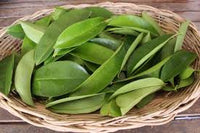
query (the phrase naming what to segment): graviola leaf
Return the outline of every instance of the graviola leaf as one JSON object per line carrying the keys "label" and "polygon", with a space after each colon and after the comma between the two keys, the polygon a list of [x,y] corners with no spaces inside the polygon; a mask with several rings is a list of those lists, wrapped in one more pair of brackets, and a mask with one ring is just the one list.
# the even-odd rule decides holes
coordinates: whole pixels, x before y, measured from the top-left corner
{"label": "graviola leaf", "polygon": [[189,25],[191,23],[188,21],[186,21],[182,23],[178,31],[179,34],[178,34],[175,46],[174,51],[175,52],[181,49],[183,44],[184,39]]}
{"label": "graviola leaf", "polygon": [[195,60],[196,56],[196,54],[188,51],[181,50],[181,51],[176,52],[166,63],[163,67],[161,71],[161,79],[166,82],[167,81],[168,81],[176,76],[182,72]]}
{"label": "graviola leaf", "polygon": [[113,14],[113,13],[106,9],[101,7],[87,7],[86,9],[90,11],[91,11],[91,15],[90,16],[91,18],[98,17],[102,17],[106,19],[110,18]]}
{"label": "graviola leaf", "polygon": [[133,53],[130,57],[129,60],[127,64],[127,71],[129,75],[140,66],[152,56],[157,52],[172,38],[174,37],[171,35],[164,35],[162,36],[161,36],[148,42],[140,47],[136,50]]}
{"label": "graviola leaf", "polygon": [[161,80],[157,78],[143,78],[145,79],[140,79],[127,84],[123,86],[113,93],[111,97],[109,98],[111,99],[119,95],[135,90],[143,88],[146,88],[154,86],[164,86],[164,82]]}
{"label": "graviola leaf", "polygon": [[88,42],[84,44],[74,50],[69,54],[71,54],[80,58],[87,61],[97,64],[102,64],[107,60],[113,55],[114,51],[111,50],[105,47],[94,43]]}
{"label": "graviola leaf", "polygon": [[8,95],[10,91],[11,87],[13,74],[14,64],[14,54],[13,54],[9,56],[0,61],[0,92],[1,92],[6,95]]}
{"label": "graviola leaf", "polygon": [[106,38],[94,38],[89,41],[95,43],[96,43],[103,46],[108,48],[112,50],[116,50],[120,45],[120,42],[118,41]]}
{"label": "graviola leaf", "polygon": [[13,36],[14,37],[18,38],[23,39],[25,35],[23,30],[20,24],[17,24],[13,25],[9,27],[8,26],[7,33]]}
{"label": "graviola leaf", "polygon": [[121,15],[119,16],[113,16],[109,22],[109,25],[112,26],[117,26],[119,27],[124,26],[133,27],[149,30],[152,34],[156,35],[158,34],[157,32],[147,21],[140,17],[132,15]]}
{"label": "graviola leaf", "polygon": [[22,57],[17,66],[15,73],[15,86],[16,90],[20,96],[23,102],[24,102],[29,105],[33,106],[34,105],[31,94],[31,80],[32,74],[34,67],[35,63],[34,62],[34,50],[31,50]]}
{"label": "graviola leaf", "polygon": [[158,24],[147,12],[143,11],[142,14],[142,18],[145,20],[154,27],[155,30],[161,35],[165,34],[164,33],[161,28]]}
{"label": "graviola leaf", "polygon": [[126,52],[126,45],[121,45],[110,58],[99,67],[91,76],[78,87],[77,87],[75,92],[71,94],[72,96],[81,95],[92,94],[97,93],[104,89],[107,85],[109,85],[116,75],[119,73],[120,69],[124,56]]}
{"label": "graviola leaf", "polygon": [[60,48],[64,49],[73,47],[78,46],[86,42],[97,35],[105,28],[107,24],[105,23],[103,18],[99,17],[95,18],[92,18],[84,20],[80,22],[74,24],[65,29],[59,36],[54,47],[54,49]]}
{"label": "graviola leaf", "polygon": [[186,79],[190,77],[195,71],[192,67],[187,67],[184,71],[180,73],[180,76],[179,74],[180,79]]}
{"label": "graviola leaf", "polygon": [[35,48],[37,44],[35,43],[26,36],[25,36],[23,40],[23,42],[21,48],[21,55],[23,55],[29,51]]}
{"label": "graviola leaf", "polygon": [[54,21],[58,19],[60,18],[58,17],[60,17],[70,9],[65,9],[61,7],[56,7],[54,11],[51,15],[51,17],[52,17]]}
{"label": "graviola leaf", "polygon": [[162,86],[152,86],[154,87],[150,87],[138,89],[124,94],[120,95],[116,97],[116,102],[117,104],[120,108],[122,115],[124,115],[130,110],[137,104],[145,97],[161,89]]}
{"label": "graviola leaf", "polygon": [[82,9],[75,9],[65,13],[55,21],[51,23],[40,40],[39,44],[36,46],[35,53],[35,59],[36,65],[38,65],[43,62],[51,55],[53,51],[53,47],[58,37],[63,31],[66,28],[74,23],[78,22],[85,19],[89,17],[90,12],[86,10]]}
{"label": "graviola leaf", "polygon": [[46,29],[46,27],[34,24],[30,22],[21,21],[20,23],[27,37],[33,41],[33,42],[38,43],[39,43],[40,40],[44,34],[44,33]]}
{"label": "graviola leaf", "polygon": [[101,108],[100,110],[100,114],[104,116],[108,116],[115,117],[121,116],[121,112],[119,107],[117,105],[115,99],[110,100],[112,101],[108,101],[105,103],[104,104]]}
{"label": "graviola leaf", "polygon": [[119,82],[121,82],[126,81],[140,77],[147,75],[148,76],[153,76],[151,75],[158,71],[160,72],[160,71],[162,67],[171,57],[172,56],[170,56],[166,58],[161,61],[155,65],[144,71],[135,75],[129,77],[121,80],[116,81]]}
{"label": "graviola leaf", "polygon": [[148,32],[143,38],[141,42],[141,44],[144,44],[152,40],[151,37],[150,32]]}
{"label": "graviola leaf", "polygon": [[128,27],[120,27],[116,28],[111,28],[106,31],[108,31],[114,34],[128,35],[138,36],[140,34],[138,32]]}
{"label": "graviola leaf", "polygon": [[36,21],[35,24],[46,27],[48,27],[51,22],[52,18],[49,14],[48,16],[46,16]]}
{"label": "graviola leaf", "polygon": [[79,85],[90,76],[88,74],[85,70],[85,69],[78,64],[71,61],[58,61],[56,62],[50,63],[46,65],[41,67],[37,70],[36,71],[34,75],[32,92],[34,95],[48,97],[53,97],[63,95],[73,91]]}
{"label": "graviola leaf", "polygon": [[129,58],[132,53],[136,48],[142,39],[143,37],[143,33],[140,33],[137,37],[132,43],[127,52],[124,58],[121,66],[121,71],[123,69]]}
{"label": "graviola leaf", "polygon": [[152,101],[155,96],[155,93],[153,93],[143,98],[136,106],[138,108],[142,108],[146,105]]}
{"label": "graviola leaf", "polygon": [[47,104],[48,109],[49,109],[54,112],[59,113],[77,114],[89,113],[93,112],[97,110],[102,106],[105,101],[104,98],[105,98],[105,94],[95,94],[91,95],[81,96],[74,97],[70,97],[58,100],[51,103]]}

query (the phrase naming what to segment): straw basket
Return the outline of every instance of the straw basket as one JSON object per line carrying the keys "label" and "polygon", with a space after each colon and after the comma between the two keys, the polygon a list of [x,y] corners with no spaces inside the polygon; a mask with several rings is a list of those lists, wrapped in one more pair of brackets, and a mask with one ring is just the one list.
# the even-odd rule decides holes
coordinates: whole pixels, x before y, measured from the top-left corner
{"label": "straw basket", "polygon": [[[43,127],[58,131],[86,132],[113,132],[118,130],[136,128],[149,125],[159,125],[164,124],[171,121],[177,114],[187,109],[193,105],[200,95],[200,85],[199,74],[196,74],[196,79],[194,84],[187,88],[182,89],[178,92],[168,93],[163,93],[158,96],[148,105],[141,109],[133,109],[125,116],[114,118],[100,116],[98,112],[93,113],[89,114],[77,115],[62,115],[53,113],[45,109],[44,105],[39,102],[35,101],[35,107],[28,106],[22,102],[18,96],[14,93],[10,94],[8,97],[0,93],[0,106],[8,111],[12,114],[20,118],[29,123],[39,127]],[[141,12],[145,10],[154,17],[165,32],[170,33],[174,33],[179,29],[180,23],[185,20],[173,12],[166,10],[162,10],[154,8],[149,6],[143,5],[137,5],[130,3],[114,3],[106,2],[94,5],[83,4],[79,5],[67,5],[62,7],[69,8],[81,8],[89,6],[99,6],[104,7],[108,9],[116,14],[128,14],[141,15]],[[0,60],[10,54],[14,51],[19,51],[20,49],[21,41],[14,38],[5,33],[6,28],[0,31]],[[195,52],[200,59],[200,36],[195,26],[191,23],[188,30],[184,43],[184,49]],[[21,20],[28,20],[33,21],[45,16],[51,13],[54,9],[46,9],[20,19]],[[192,66],[196,69],[200,69],[200,62],[198,58]]]}

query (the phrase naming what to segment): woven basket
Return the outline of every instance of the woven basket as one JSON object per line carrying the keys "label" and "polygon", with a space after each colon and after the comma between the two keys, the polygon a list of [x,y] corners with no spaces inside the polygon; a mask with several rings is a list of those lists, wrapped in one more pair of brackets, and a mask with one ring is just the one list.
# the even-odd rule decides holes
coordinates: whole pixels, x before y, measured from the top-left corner
{"label": "woven basket", "polygon": [[[19,96],[14,93],[10,94],[8,97],[0,93],[0,106],[8,111],[12,114],[20,118],[29,123],[39,127],[43,127],[58,131],[86,132],[113,132],[118,130],[136,128],[149,125],[159,125],[164,124],[170,121],[179,113],[187,109],[193,105],[200,95],[200,85],[199,74],[195,74],[196,78],[195,83],[188,88],[183,89],[178,92],[168,93],[163,93],[158,96],[148,105],[141,109],[133,109],[125,116],[114,118],[100,116],[98,111],[92,114],[76,115],[62,115],[53,113],[45,109],[44,105],[40,103],[35,100],[35,107],[30,107],[25,104],[20,100]],[[166,10],[162,10],[154,8],[149,6],[143,5],[137,5],[130,3],[114,3],[106,2],[94,5],[88,5],[84,4],[80,5],[67,5],[62,7],[69,8],[81,8],[89,6],[99,6],[104,7],[108,9],[116,14],[130,14],[141,15],[141,12],[145,10],[149,13],[154,17],[165,32],[170,33],[174,33],[179,29],[180,23],[185,20],[173,12]],[[21,41],[14,38],[5,33],[6,29],[5,27],[4,29],[0,31],[0,60],[12,53],[14,51],[19,51],[20,49]],[[200,36],[198,32],[196,27],[191,23],[187,32],[186,38],[184,42],[184,49],[195,52],[200,58]],[[33,21],[51,13],[54,9],[46,9],[20,19],[21,20],[28,20]],[[198,58],[192,66],[196,69],[200,69],[200,62]],[[19,20],[15,22],[16,24]]]}

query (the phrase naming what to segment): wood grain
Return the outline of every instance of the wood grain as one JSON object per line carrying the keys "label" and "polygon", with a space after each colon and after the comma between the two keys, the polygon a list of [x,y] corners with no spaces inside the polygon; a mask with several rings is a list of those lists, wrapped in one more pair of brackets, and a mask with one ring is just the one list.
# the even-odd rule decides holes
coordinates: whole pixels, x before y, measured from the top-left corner
{"label": "wood grain", "polygon": [[[94,3],[103,2],[107,0],[0,0],[0,28],[7,26],[19,18],[33,13],[36,11],[41,10],[45,8],[51,8],[55,6],[58,6],[66,4]],[[180,118],[189,119],[191,118],[195,120],[180,120],[178,116],[176,120],[175,120],[168,124],[160,126],[152,127],[146,127],[133,130],[120,131],[117,133],[158,133],[162,132],[163,133],[167,133],[170,131],[174,133],[199,133],[200,129],[199,125],[200,119],[196,119],[196,116],[200,116],[200,100],[198,100],[195,105],[194,105],[188,110],[180,114]],[[167,9],[173,11],[177,13],[183,17],[192,21],[197,27],[200,31],[200,0],[109,0],[115,2],[130,2],[138,4],[144,4],[152,6],[161,9]],[[35,127],[31,125],[25,123],[18,118],[13,116],[6,111],[0,108],[0,133],[44,133],[42,132],[49,133],[56,133],[53,131],[42,128]]]}

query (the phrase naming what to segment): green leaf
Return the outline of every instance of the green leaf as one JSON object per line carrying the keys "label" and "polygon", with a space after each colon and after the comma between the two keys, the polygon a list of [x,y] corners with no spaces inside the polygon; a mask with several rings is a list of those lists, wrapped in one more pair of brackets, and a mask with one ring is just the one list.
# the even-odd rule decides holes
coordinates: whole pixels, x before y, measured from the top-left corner
{"label": "green leaf", "polygon": [[68,12],[67,12],[57,19],[56,21],[52,22],[40,40],[39,44],[36,46],[35,53],[35,57],[36,65],[38,65],[43,62],[50,56],[53,51],[53,47],[58,37],[63,31],[66,28],[74,23],[81,21],[89,17],[90,12],[86,10],[82,9],[74,9],[76,10],[72,10]]}
{"label": "green leaf", "polygon": [[106,27],[106,23],[103,20],[105,19],[98,17],[97,18],[93,18],[85,20],[82,21],[74,24],[70,26],[63,31],[58,38],[54,47],[54,49],[60,48],[64,49],[73,47],[78,46],[86,42],[91,39],[97,35]]}
{"label": "green leaf", "polygon": [[190,77],[195,71],[192,67],[187,67],[184,71],[180,73],[180,76],[179,74],[180,79],[186,79]]}
{"label": "green leaf", "polygon": [[95,43],[96,43],[103,46],[108,48],[112,50],[116,50],[120,45],[120,42],[118,41],[106,38],[94,38],[89,41]]}
{"label": "green leaf", "polygon": [[183,50],[176,52],[166,63],[163,67],[161,73],[161,79],[166,82],[167,81],[168,81],[176,76],[182,72],[195,60],[196,56],[196,54],[188,51],[184,51]]}
{"label": "green leaf", "polygon": [[150,41],[151,41],[151,36],[149,31],[144,37],[141,42],[141,44],[144,44]]}
{"label": "green leaf", "polygon": [[0,92],[1,92],[6,95],[8,95],[10,91],[12,82],[13,71],[14,67],[14,54],[13,54],[9,56],[0,61]]}
{"label": "green leaf", "polygon": [[146,105],[150,103],[156,95],[154,94],[156,93],[153,93],[143,98],[136,106],[136,107],[140,109],[141,108],[142,108]]}
{"label": "green leaf", "polygon": [[125,79],[123,79],[116,82],[122,82],[134,79],[140,77],[145,76],[145,75],[153,77],[153,74],[157,73],[155,72],[160,72],[160,71],[162,67],[171,57],[172,56],[170,56],[166,58],[161,61],[155,65],[146,70],[142,72],[132,76]]}
{"label": "green leaf", "polygon": [[194,77],[192,74],[191,76],[185,79],[181,79],[176,87],[177,89],[186,87],[190,85],[194,82]]}
{"label": "green leaf", "polygon": [[106,19],[110,18],[113,14],[113,13],[106,9],[101,7],[87,7],[86,9],[90,11],[91,11],[91,15],[90,16],[91,18],[98,17],[102,17]]}
{"label": "green leaf", "polygon": [[163,86],[164,84],[165,83],[161,80],[157,78],[143,78],[145,79],[140,79],[127,84],[123,86],[116,91],[114,93],[110,98],[111,99],[119,95],[135,90],[143,88],[146,88],[154,86]]}
{"label": "green leaf", "polygon": [[145,97],[161,89],[162,86],[152,86],[154,87],[150,87],[138,89],[124,94],[120,95],[116,97],[116,102],[117,104],[120,108],[122,115],[124,115],[130,110],[137,104]]}
{"label": "green leaf", "polygon": [[123,69],[128,60],[130,56],[136,48],[142,39],[143,37],[143,33],[140,33],[137,37],[133,42],[129,48],[124,58],[121,66],[121,71]]}
{"label": "green leaf", "polygon": [[152,34],[157,35],[157,32],[147,21],[140,17],[132,15],[119,15],[121,16],[116,16],[112,17],[110,21],[109,20],[109,25],[112,26],[116,26],[120,27],[122,26],[133,27],[147,30],[151,32]]}
{"label": "green leaf", "polygon": [[80,95],[91,94],[97,93],[104,89],[107,85],[109,85],[116,75],[119,73],[120,69],[124,56],[126,52],[126,45],[121,45],[110,58],[99,67],[91,76],[78,87],[74,93],[72,93],[72,96]]}
{"label": "green leaf", "polygon": [[36,71],[34,75],[32,92],[34,95],[48,97],[53,97],[63,95],[71,92],[79,85],[85,80],[89,77],[88,73],[86,72],[84,68],[79,65],[78,64],[71,61],[59,61],[51,63],[41,67],[37,70]]}
{"label": "green leaf", "polygon": [[56,104],[52,106],[52,103],[47,104],[47,108],[48,106],[50,110],[57,113],[61,113],[76,114],[90,113],[95,111],[99,109],[103,104],[105,102],[104,97],[105,99],[105,94],[93,94],[95,95],[90,95],[74,97],[70,97],[58,100],[59,101],[54,101],[53,104]]}
{"label": "green leaf", "polygon": [[25,22],[21,21],[20,23],[27,37],[31,40],[36,43],[39,43],[40,40],[44,34],[44,33],[46,29],[46,27],[34,24],[30,22]]}
{"label": "green leaf", "polygon": [[51,15],[51,17],[52,17],[54,21],[58,19],[64,14],[71,9],[65,9],[61,7],[56,7],[54,11]]}
{"label": "green leaf", "polygon": [[178,34],[175,46],[174,51],[175,52],[181,49],[183,44],[184,39],[187,31],[187,29],[190,23],[189,21],[186,21],[182,23],[178,31],[179,34]]}
{"label": "green leaf", "polygon": [[90,62],[84,61],[85,66],[92,72],[94,72],[98,69],[99,65],[95,64]]}
{"label": "green leaf", "polygon": [[158,24],[149,14],[144,11],[142,13],[142,18],[147,21],[151,26],[152,24],[152,28],[153,26],[154,28],[157,32],[158,33],[161,35],[165,34],[164,33],[161,28]]}
{"label": "green leaf", "polygon": [[120,88],[126,84],[125,82],[121,83],[116,83],[112,85],[107,87],[103,90],[102,91],[102,92],[107,93],[113,93]]}
{"label": "green leaf", "polygon": [[106,31],[108,31],[114,34],[127,35],[137,36],[140,34],[138,32],[128,27],[118,27],[120,28],[116,27],[118,28],[111,28]]}
{"label": "green leaf", "polygon": [[35,24],[46,27],[48,27],[51,22],[52,18],[49,14],[48,16],[46,16],[36,21]]}
{"label": "green leaf", "polygon": [[15,73],[15,86],[16,90],[20,96],[23,102],[24,102],[29,105],[33,106],[34,105],[31,94],[31,78],[35,63],[34,62],[34,50],[31,50],[22,57],[17,66]]}
{"label": "green leaf", "polygon": [[13,36],[14,37],[18,38],[23,39],[25,35],[23,30],[20,24],[17,24],[13,25],[9,27],[8,26],[7,33]]}
{"label": "green leaf", "polygon": [[137,49],[133,53],[130,57],[127,64],[127,71],[129,75],[139,67],[152,56],[157,52],[172,38],[174,37],[170,35],[164,35],[162,36],[161,36],[148,42],[146,43],[148,44],[143,45]]}
{"label": "green leaf", "polygon": [[35,48],[36,47],[36,43],[35,43],[26,36],[25,36],[23,40],[23,42],[21,48],[21,55],[23,55],[29,51]]}
{"label": "green leaf", "polygon": [[121,116],[121,112],[119,107],[117,105],[115,99],[110,100],[112,101],[108,101],[105,103],[104,104],[101,108],[100,113],[101,115],[106,116],[116,117]]}
{"label": "green leaf", "polygon": [[76,48],[67,48],[65,49],[55,49],[53,55],[53,57],[59,56],[63,56],[69,53],[75,49]]}
{"label": "green leaf", "polygon": [[97,64],[102,64],[112,56],[114,52],[111,50],[107,48],[97,44],[89,42],[88,42],[84,44],[74,50],[69,54],[71,54],[80,58],[87,61]]}
{"label": "green leaf", "polygon": [[166,45],[161,49],[161,59],[163,59],[167,57],[172,55],[173,53],[174,55],[174,45],[175,47],[176,38],[172,38],[172,39],[168,41]]}

